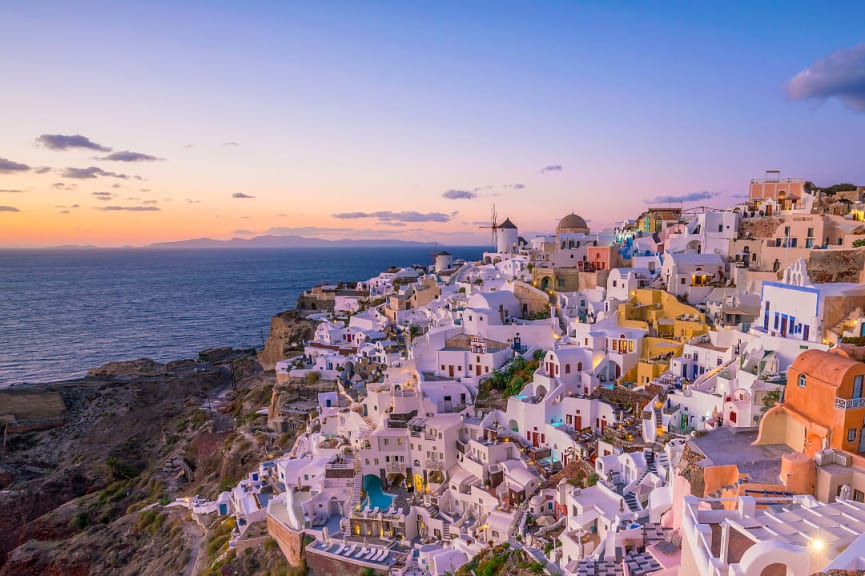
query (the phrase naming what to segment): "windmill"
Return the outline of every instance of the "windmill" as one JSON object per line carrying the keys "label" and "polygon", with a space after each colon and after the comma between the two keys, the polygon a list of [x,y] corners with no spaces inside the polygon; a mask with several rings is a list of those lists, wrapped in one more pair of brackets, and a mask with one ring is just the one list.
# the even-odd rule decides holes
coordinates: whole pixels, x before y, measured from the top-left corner
{"label": "windmill", "polygon": [[484,229],[491,229],[492,244],[495,249],[498,245],[498,234],[499,226],[497,222],[497,214],[495,204],[493,204],[492,208],[490,224],[489,225],[479,226],[479,228]]}

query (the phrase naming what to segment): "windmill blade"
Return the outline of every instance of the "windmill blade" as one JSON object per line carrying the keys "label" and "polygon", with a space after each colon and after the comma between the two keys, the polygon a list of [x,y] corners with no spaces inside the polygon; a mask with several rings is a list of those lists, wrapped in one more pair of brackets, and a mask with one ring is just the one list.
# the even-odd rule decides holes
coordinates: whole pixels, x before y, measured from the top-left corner
{"label": "windmill blade", "polygon": [[498,234],[497,213],[495,203],[492,206],[491,233],[492,231],[492,242],[494,247],[498,247],[498,242],[497,238]]}

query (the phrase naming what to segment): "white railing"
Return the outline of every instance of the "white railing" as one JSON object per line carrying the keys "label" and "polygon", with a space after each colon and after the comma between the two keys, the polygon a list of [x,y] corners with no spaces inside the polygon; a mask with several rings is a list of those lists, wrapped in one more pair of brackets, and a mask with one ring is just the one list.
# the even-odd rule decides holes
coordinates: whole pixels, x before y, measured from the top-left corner
{"label": "white railing", "polygon": [[865,407],[865,397],[863,397],[852,399],[847,399],[835,397],[835,408],[845,409],[860,408]]}

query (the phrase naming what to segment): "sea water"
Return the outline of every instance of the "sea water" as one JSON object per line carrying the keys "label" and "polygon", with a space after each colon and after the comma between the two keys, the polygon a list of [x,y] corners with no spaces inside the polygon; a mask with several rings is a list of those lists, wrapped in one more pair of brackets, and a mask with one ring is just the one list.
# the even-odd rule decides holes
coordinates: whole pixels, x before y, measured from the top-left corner
{"label": "sea water", "polygon": [[[432,264],[432,246],[374,248],[347,247],[266,249],[208,249],[188,250],[114,249],[19,251],[0,251],[0,387],[22,382],[46,382],[83,376],[88,369],[112,361],[146,357],[161,361],[194,357],[199,350],[215,346],[261,347],[268,334],[270,316],[293,307],[300,292],[322,282],[367,280],[392,265]],[[455,258],[480,259],[483,247],[448,247]]]}

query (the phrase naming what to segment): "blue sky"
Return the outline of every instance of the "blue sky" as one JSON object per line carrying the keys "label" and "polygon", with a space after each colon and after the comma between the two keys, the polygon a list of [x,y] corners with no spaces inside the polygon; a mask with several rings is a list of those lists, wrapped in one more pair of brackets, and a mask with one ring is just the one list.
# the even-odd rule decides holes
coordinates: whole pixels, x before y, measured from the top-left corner
{"label": "blue sky", "polygon": [[[0,191],[0,206],[17,209],[0,212],[0,246],[66,242],[113,244],[303,229],[308,235],[405,237],[457,242],[484,241],[474,222],[486,219],[493,201],[526,232],[546,231],[566,212],[576,211],[598,226],[638,214],[654,197],[709,191],[712,205],[726,206],[768,167],[824,185],[842,181],[865,183],[865,162],[856,143],[865,127],[865,112],[834,97],[841,88],[856,93],[865,57],[846,51],[833,71],[853,77],[848,83],[809,83],[791,93],[786,86],[798,74],[838,51],[853,50],[865,43],[865,3],[786,2],[781,8],[761,3],[624,2],[620,3],[327,3],[205,2],[129,4],[112,2],[28,2],[8,5],[0,22],[0,68],[5,79],[0,101],[4,113],[0,158],[31,169],[0,172]],[[156,156],[158,162],[108,162],[87,149],[49,149],[34,142],[42,134],[83,135],[102,147]],[[93,166],[128,177],[64,178],[64,168]],[[471,192],[473,199],[451,200],[441,197],[448,189]]]}

